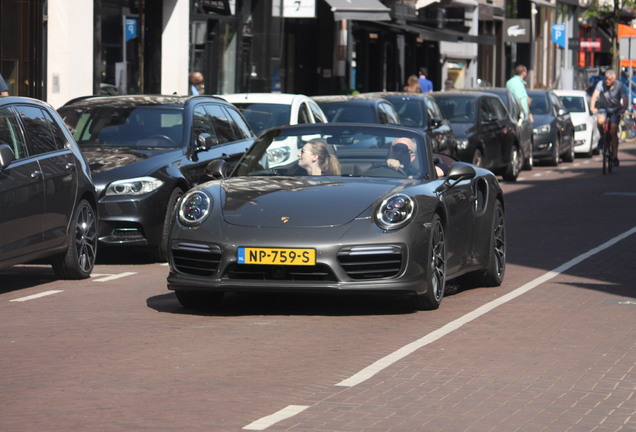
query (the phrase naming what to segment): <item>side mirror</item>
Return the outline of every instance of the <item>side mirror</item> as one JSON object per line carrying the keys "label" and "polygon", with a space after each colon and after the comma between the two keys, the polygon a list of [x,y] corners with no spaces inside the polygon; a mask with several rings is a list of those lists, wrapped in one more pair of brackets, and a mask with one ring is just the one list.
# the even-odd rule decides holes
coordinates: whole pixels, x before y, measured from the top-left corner
{"label": "side mirror", "polygon": [[15,155],[12,148],[5,144],[0,144],[0,169],[3,169],[10,165],[15,159]]}
{"label": "side mirror", "polygon": [[561,108],[558,111],[558,115],[560,116],[564,116],[570,113],[569,112],[567,109]]}
{"label": "side mirror", "polygon": [[206,170],[206,175],[213,179],[222,179],[227,177],[227,162],[223,159],[215,159],[208,163]]}
{"label": "side mirror", "polygon": [[198,135],[196,139],[197,143],[197,150],[207,150],[219,144],[217,138],[208,133],[205,132]]}
{"label": "side mirror", "polygon": [[442,125],[443,123],[443,119],[439,118],[440,117],[436,117],[432,119],[431,122],[432,127],[436,128]]}
{"label": "side mirror", "polygon": [[467,163],[463,162],[456,162],[451,165],[450,170],[446,177],[446,182],[454,181],[457,182],[463,180],[473,179],[476,175],[476,169],[471,165]]}

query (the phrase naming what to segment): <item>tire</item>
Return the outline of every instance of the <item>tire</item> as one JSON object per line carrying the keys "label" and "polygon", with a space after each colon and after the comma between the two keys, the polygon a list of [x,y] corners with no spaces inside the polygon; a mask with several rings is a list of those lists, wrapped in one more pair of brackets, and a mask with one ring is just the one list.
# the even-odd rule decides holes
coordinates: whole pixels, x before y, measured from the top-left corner
{"label": "tire", "polygon": [[224,296],[224,292],[191,291],[176,290],[175,293],[178,300],[181,305],[187,308],[195,310],[199,310],[212,309],[218,307],[221,303]]}
{"label": "tire", "polygon": [[472,162],[472,164],[478,167],[483,167],[483,154],[480,149],[476,149],[473,155]]}
{"label": "tire", "polygon": [[427,289],[425,293],[421,294],[416,294],[414,299],[415,307],[420,310],[433,310],[438,308],[444,295],[446,279],[446,257],[445,236],[444,227],[439,215],[435,214],[431,223],[431,231],[429,236],[426,268],[428,269],[427,280]]}
{"label": "tire", "polygon": [[176,188],[171,194],[168,203],[164,220],[161,239],[158,247],[152,251],[153,259],[159,262],[166,262],[168,259],[168,251],[171,226],[175,206],[180,198],[184,193],[182,189]]}
{"label": "tire", "polygon": [[555,146],[554,146],[552,154],[549,160],[548,161],[550,166],[557,166],[559,165],[560,153],[560,143],[558,138],[555,142]]}
{"label": "tire", "polygon": [[504,278],[506,261],[506,245],[505,216],[501,202],[497,200],[494,207],[490,244],[489,258],[488,263],[481,278],[481,286],[500,286]]}
{"label": "tire", "polygon": [[512,181],[512,182],[516,181],[518,176],[521,169],[522,162],[520,156],[520,152],[517,146],[513,146],[511,150],[510,160],[506,171],[503,175],[503,179],[507,181]]}
{"label": "tire", "polygon": [[55,273],[59,278],[66,279],[83,279],[88,278],[93,270],[95,264],[97,248],[97,220],[95,208],[86,200],[81,200],[75,210],[73,216],[71,223],[72,229],[69,235],[68,247],[66,252],[54,257],[51,264]]}
{"label": "tire", "polygon": [[524,155],[524,162],[523,169],[529,171],[533,169],[533,162],[534,164],[532,150],[533,147],[531,145],[530,150],[530,154],[528,155]]}
{"label": "tire", "polygon": [[568,152],[564,155],[563,160],[566,162],[573,162],[575,158],[574,141],[572,138],[571,143],[571,144]]}

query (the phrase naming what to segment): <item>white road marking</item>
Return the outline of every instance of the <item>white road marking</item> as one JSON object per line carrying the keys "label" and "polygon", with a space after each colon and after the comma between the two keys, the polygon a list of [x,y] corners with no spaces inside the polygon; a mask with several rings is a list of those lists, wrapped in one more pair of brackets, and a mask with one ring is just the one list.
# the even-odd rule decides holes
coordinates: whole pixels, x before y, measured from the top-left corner
{"label": "white road marking", "polygon": [[350,377],[335,385],[338,386],[351,387],[361,383],[417,350],[437,340],[459,328],[491,311],[497,307],[510,301],[524,294],[575,266],[594,255],[610,247],[636,232],[636,226],[629,230],[582,254],[507,294],[480,307],[413,342],[408,344],[379,360]]}
{"label": "white road marking", "polygon": [[11,300],[9,301],[12,302],[22,302],[31,300],[36,299],[47,296],[63,292],[63,290],[49,290],[51,291],[46,291],[41,293],[28,296]]}
{"label": "white road marking", "polygon": [[285,408],[275,413],[257,420],[242,428],[244,430],[264,430],[276,423],[296,415],[308,408],[310,406],[296,405],[290,405]]}
{"label": "white road marking", "polygon": [[96,277],[100,277],[97,279],[93,279],[94,282],[106,282],[114,280],[125,277],[131,276],[137,274],[136,272],[125,272],[123,273],[106,275],[102,274],[95,274],[90,277],[92,278]]}

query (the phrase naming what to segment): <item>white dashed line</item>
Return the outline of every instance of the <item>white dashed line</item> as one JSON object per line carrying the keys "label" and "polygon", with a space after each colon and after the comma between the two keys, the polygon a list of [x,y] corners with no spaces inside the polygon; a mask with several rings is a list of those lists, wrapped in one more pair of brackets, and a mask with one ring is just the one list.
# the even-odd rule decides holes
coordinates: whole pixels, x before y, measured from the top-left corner
{"label": "white dashed line", "polygon": [[484,305],[417,340],[397,350],[358,372],[351,377],[340,382],[336,386],[352,387],[372,377],[386,368],[417,350],[435,341],[468,323],[484,315],[497,307],[510,301],[522,295],[555,277],[594,255],[612,246],[618,242],[636,232],[636,226],[595,248],[588,251],[526,284],[503,296]]}
{"label": "white dashed line", "polygon": [[10,300],[10,302],[23,302],[55,294],[63,292],[63,290],[52,290],[48,291],[37,294],[16,299]]}
{"label": "white dashed line", "polygon": [[257,420],[242,428],[244,430],[264,430],[276,423],[296,415],[310,407],[309,406],[297,405],[290,405],[285,408],[275,413]]}
{"label": "white dashed line", "polygon": [[125,277],[131,276],[137,274],[136,272],[125,272],[123,273],[106,275],[104,274],[94,274],[90,277],[93,278],[98,277],[98,279],[93,279],[94,282],[106,282],[114,280]]}

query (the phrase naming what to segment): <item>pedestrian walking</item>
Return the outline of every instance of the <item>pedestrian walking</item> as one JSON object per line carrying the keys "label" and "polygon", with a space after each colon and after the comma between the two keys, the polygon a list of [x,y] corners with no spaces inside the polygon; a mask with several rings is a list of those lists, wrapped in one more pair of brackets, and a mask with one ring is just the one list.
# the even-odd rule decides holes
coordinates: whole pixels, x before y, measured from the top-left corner
{"label": "pedestrian walking", "polygon": [[530,113],[529,106],[531,100],[527,94],[525,78],[527,75],[527,68],[523,65],[517,65],[515,69],[515,75],[506,82],[506,88],[511,91],[520,103],[527,118],[533,121],[532,114]]}
{"label": "pedestrian walking", "polygon": [[418,80],[422,91],[424,93],[433,91],[433,83],[428,78],[428,71],[426,67],[421,67],[419,70],[419,76]]}
{"label": "pedestrian walking", "polygon": [[200,95],[204,94],[204,78],[201,72],[193,72],[190,76],[190,94],[195,95]]}
{"label": "pedestrian walking", "polygon": [[419,78],[415,75],[410,75],[407,80],[407,83],[405,87],[404,85],[404,91],[413,93],[417,93],[422,92],[418,79]]}

